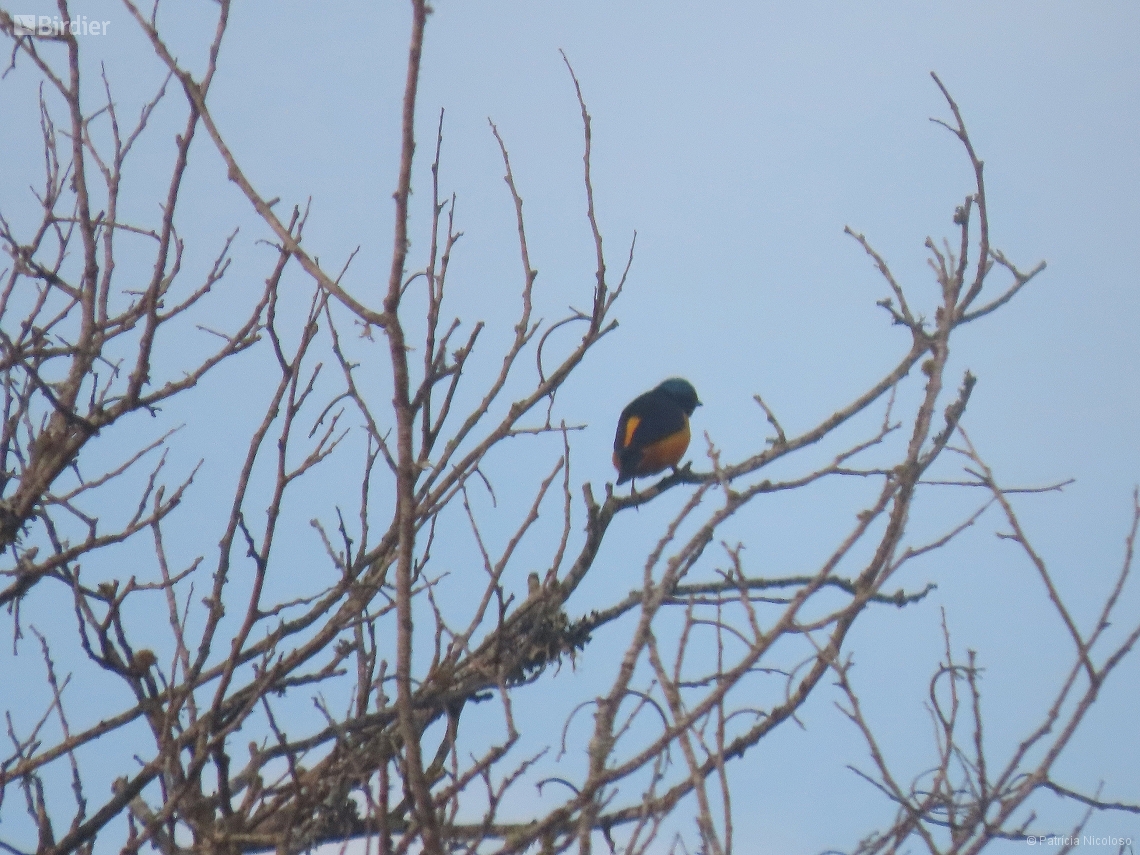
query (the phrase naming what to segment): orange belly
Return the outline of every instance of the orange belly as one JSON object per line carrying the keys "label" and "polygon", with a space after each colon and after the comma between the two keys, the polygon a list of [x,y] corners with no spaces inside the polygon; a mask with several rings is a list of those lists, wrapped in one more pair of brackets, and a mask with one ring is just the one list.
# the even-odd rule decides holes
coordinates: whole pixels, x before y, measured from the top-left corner
{"label": "orange belly", "polygon": [[690,430],[687,422],[683,429],[646,447],[642,452],[636,471],[637,475],[645,475],[654,474],[667,468],[675,466],[682,458],[690,442]]}

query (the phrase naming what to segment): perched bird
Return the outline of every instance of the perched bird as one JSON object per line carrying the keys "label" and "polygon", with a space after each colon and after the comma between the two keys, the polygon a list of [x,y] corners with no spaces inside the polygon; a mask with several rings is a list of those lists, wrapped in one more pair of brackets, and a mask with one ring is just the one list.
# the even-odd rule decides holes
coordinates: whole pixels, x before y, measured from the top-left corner
{"label": "perched bird", "polygon": [[633,478],[653,475],[678,464],[687,449],[690,439],[689,417],[700,404],[695,388],[686,380],[679,378],[669,378],[652,390],[635,398],[621,413],[614,443],[613,463],[619,474],[617,483],[621,484]]}

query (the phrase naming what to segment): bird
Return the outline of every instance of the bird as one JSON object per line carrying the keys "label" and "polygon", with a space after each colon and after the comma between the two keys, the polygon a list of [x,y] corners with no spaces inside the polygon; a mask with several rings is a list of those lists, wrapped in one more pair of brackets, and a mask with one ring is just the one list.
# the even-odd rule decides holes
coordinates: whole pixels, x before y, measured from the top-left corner
{"label": "bird", "polygon": [[632,479],[656,474],[670,467],[676,468],[688,447],[690,439],[689,418],[701,403],[692,384],[683,378],[674,377],[666,380],[653,389],[637,397],[624,408],[619,419],[614,443],[613,462],[619,474],[617,485]]}

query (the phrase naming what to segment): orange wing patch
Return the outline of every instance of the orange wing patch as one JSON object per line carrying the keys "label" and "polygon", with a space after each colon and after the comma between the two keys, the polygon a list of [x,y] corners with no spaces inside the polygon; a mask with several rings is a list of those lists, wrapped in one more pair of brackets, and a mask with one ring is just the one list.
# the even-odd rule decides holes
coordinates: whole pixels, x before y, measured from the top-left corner
{"label": "orange wing patch", "polygon": [[629,448],[637,428],[641,422],[641,418],[635,415],[629,417],[626,423],[622,444],[622,448]]}

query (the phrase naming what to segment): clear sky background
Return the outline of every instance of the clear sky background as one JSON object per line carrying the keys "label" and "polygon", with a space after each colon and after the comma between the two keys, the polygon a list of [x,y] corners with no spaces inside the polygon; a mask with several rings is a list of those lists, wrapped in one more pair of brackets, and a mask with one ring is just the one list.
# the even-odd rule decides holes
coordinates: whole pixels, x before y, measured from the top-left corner
{"label": "clear sky background", "polygon": [[[508,332],[520,275],[513,214],[488,116],[504,136],[525,205],[541,316],[586,305],[593,282],[593,246],[583,211],[580,114],[559,49],[573,62],[593,119],[595,200],[613,274],[620,271],[635,229],[638,243],[629,282],[616,310],[621,322],[558,397],[560,415],[589,426],[573,441],[574,482],[612,480],[609,454],[616,415],[629,399],[668,376],[685,375],[701,394],[691,455],[701,469],[705,430],[731,462],[761,449],[767,428],[751,399],[760,392],[790,432],[804,429],[849,401],[906,350],[906,337],[875,304],[888,290],[844,225],[866,234],[919,305],[932,315],[937,294],[923,241],[953,235],[952,211],[973,188],[968,162],[953,136],[927,119],[950,115],[928,72],[937,71],[960,105],[987,173],[993,243],[1024,270],[1045,259],[1049,267],[1007,307],[961,332],[948,383],[968,368],[980,378],[964,424],[1002,483],[1026,487],[1076,478],[1063,492],[1018,499],[1022,520],[1085,629],[1120,564],[1140,462],[1140,300],[1134,249],[1140,236],[1140,6],[1130,2],[778,3],[736,2],[439,2],[428,27],[420,103],[412,268],[424,258],[430,150],[440,107],[446,110],[442,187],[458,195],[457,220],[465,234],[453,258],[452,311],[468,322],[485,317],[493,334]],[[386,280],[407,27],[405,3],[238,1],[210,100],[223,132],[262,195],[313,205],[305,243],[334,270],[360,245],[347,282],[362,295]],[[995,750],[1000,757],[1036,723],[1071,649],[1022,555],[993,536],[1002,523],[991,515],[938,558],[907,571],[908,587],[936,581],[939,589],[918,607],[881,613],[851,638],[869,714],[906,765],[930,750],[925,688],[940,656],[939,608],[945,606],[957,653],[979,652]],[[858,736],[821,691],[803,715],[805,729],[779,732],[736,769],[739,852],[807,852],[847,848],[892,815],[888,804],[844,767],[870,767]],[[1058,767],[1061,782],[1115,801],[1140,795],[1140,663],[1133,661],[1117,675]],[[181,216],[181,230],[194,236],[187,262],[201,265],[240,224],[233,278],[265,276],[264,234],[203,137],[192,156],[195,185]],[[76,0],[74,12],[111,21],[108,35],[83,42],[92,62],[102,60],[122,102],[133,104],[153,92],[162,74],[122,7],[100,0]],[[0,201],[6,214],[29,203],[27,174],[40,175],[38,139],[16,129],[35,117],[24,74],[0,82]],[[773,521],[755,517],[736,533],[772,568],[829,513],[849,513],[842,493],[822,492]],[[622,522],[631,530],[570,606],[582,610],[638,584],[643,543],[681,499]],[[179,55],[199,69],[213,4],[176,4],[164,14]],[[954,517],[971,500],[931,495],[915,518],[918,528]],[[1120,814],[1096,817],[1088,829],[1140,839],[1140,817]],[[141,144],[138,158],[168,162],[172,132]],[[1045,799],[1037,807],[1063,833],[1077,813]],[[157,217],[144,173],[135,173],[139,219]],[[204,389],[238,406],[249,390],[229,383]],[[219,422],[187,428],[196,442],[217,442]],[[9,12],[52,14],[51,4],[23,0]],[[1140,613],[1134,591],[1125,609]]]}

